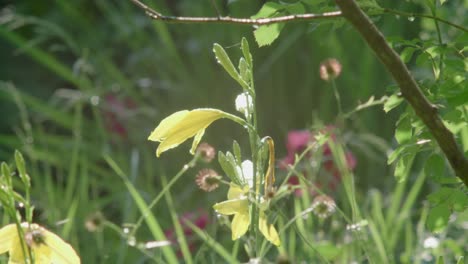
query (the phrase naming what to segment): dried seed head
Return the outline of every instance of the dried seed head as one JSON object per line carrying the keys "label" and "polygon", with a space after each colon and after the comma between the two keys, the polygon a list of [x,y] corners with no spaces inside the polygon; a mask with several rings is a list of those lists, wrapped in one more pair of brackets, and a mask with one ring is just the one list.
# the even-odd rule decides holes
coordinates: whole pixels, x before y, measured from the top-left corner
{"label": "dried seed head", "polygon": [[328,81],[336,78],[340,75],[342,68],[342,66],[339,61],[333,58],[331,58],[321,62],[320,67],[320,76],[322,80]]}
{"label": "dried seed head", "polygon": [[204,161],[208,163],[212,161],[215,157],[216,155],[216,151],[214,147],[213,147],[209,144],[205,142],[199,144],[197,148],[196,152]]}
{"label": "dried seed head", "polygon": [[317,196],[316,196],[312,203],[311,207],[315,215],[319,217],[320,218],[324,219],[328,217],[334,213],[336,208],[336,204],[334,200],[330,197],[326,195],[319,195]]}
{"label": "dried seed head", "polygon": [[98,211],[87,217],[85,224],[85,228],[90,232],[94,232],[99,231],[102,229],[104,220],[104,217],[101,212]]}
{"label": "dried seed head", "polygon": [[265,191],[265,199],[271,199],[275,196],[277,192],[277,188],[275,187],[270,187],[272,188],[267,188]]}
{"label": "dried seed head", "polygon": [[196,183],[199,187],[201,189],[207,192],[210,192],[216,189],[219,185],[220,177],[217,172],[211,169],[203,169],[198,172],[198,173],[196,177]]}
{"label": "dried seed head", "polygon": [[39,226],[35,224],[33,224],[29,226],[29,230],[26,231],[24,235],[25,241],[27,245],[31,248],[36,247],[42,244],[45,244],[45,238],[43,229]]}

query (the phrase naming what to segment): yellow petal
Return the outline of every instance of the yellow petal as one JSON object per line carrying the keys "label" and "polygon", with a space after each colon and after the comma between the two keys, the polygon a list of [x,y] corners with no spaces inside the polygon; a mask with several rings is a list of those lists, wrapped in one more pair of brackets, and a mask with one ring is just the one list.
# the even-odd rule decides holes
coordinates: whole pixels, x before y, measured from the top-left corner
{"label": "yellow petal", "polygon": [[150,136],[149,139],[162,142],[157,148],[156,155],[159,157],[161,153],[177,146],[192,137],[198,134],[199,135],[196,141],[200,141],[202,135],[202,131],[208,127],[213,122],[218,119],[223,117],[225,113],[216,109],[196,109],[188,112],[181,111],[174,114],[163,120],[160,124]]}
{"label": "yellow petal", "polygon": [[234,199],[225,201],[220,203],[216,203],[213,207],[218,213],[225,215],[229,215],[242,213],[243,214],[248,213],[249,208],[247,207],[249,206],[248,201],[245,197],[241,199]]}
{"label": "yellow petal", "polygon": [[197,147],[199,143],[200,142],[202,137],[203,137],[205,130],[202,130],[200,131],[195,135],[194,140],[192,144],[192,147],[190,151],[191,154],[194,155]]}
{"label": "yellow petal", "polygon": [[57,264],[81,264],[80,259],[74,249],[69,244],[64,241],[58,236],[50,231],[44,230],[45,236],[45,243],[52,251],[51,257],[52,263]]}
{"label": "yellow petal", "polygon": [[[39,232],[35,235],[40,235],[41,243],[30,242],[32,254],[34,255],[35,263],[38,264],[80,264],[80,260],[76,253],[70,245],[63,241],[60,237],[36,224],[29,225],[26,223],[22,225],[26,238],[29,232]],[[9,264],[23,264],[25,260],[19,236],[18,237],[16,226],[12,224],[0,229],[0,242],[5,238],[10,238],[10,246],[8,250],[10,255]]]}
{"label": "yellow petal", "polygon": [[[18,235],[12,239],[11,246],[11,248],[9,252],[9,264],[12,263],[16,263],[20,264],[25,263],[25,256],[24,256],[22,248],[20,239]],[[24,249],[27,250],[27,248]],[[16,227],[15,230],[16,232]]]}
{"label": "yellow petal", "polygon": [[236,184],[231,182],[227,197],[228,197],[228,200],[237,199],[248,194],[249,188],[249,186],[245,185],[244,187],[240,187],[240,186]]}
{"label": "yellow petal", "polygon": [[16,224],[9,224],[0,229],[0,254],[2,254],[10,250],[13,240],[18,237],[17,229],[15,225]]}
{"label": "yellow petal", "polygon": [[35,264],[51,264],[49,263],[57,264],[61,264],[65,262],[58,262],[54,260],[52,251],[50,247],[49,248],[46,244],[42,244],[33,248],[33,252],[35,259]]}
{"label": "yellow petal", "polygon": [[188,110],[184,110],[176,112],[162,120],[160,123],[150,135],[148,138],[148,140],[160,142],[167,138],[168,132],[169,131],[186,116],[189,112]]}
{"label": "yellow petal", "polygon": [[267,220],[264,213],[262,212],[260,213],[259,222],[259,229],[266,239],[276,246],[280,246],[280,239],[278,234],[275,228],[272,224],[268,225]]}
{"label": "yellow petal", "polygon": [[248,209],[246,212],[242,213],[235,214],[234,218],[233,218],[231,226],[232,234],[232,240],[235,240],[239,238],[244,235],[247,231],[250,224],[250,215],[248,211]]}

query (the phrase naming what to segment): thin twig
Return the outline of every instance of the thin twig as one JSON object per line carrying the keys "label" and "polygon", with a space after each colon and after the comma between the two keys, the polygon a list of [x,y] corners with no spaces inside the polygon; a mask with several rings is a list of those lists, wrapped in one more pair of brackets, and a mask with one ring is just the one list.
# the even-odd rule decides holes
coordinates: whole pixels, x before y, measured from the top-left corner
{"label": "thin twig", "polygon": [[457,144],[454,136],[444,123],[438,113],[438,109],[428,100],[397,53],[390,47],[382,34],[363,11],[359,7],[354,0],[334,0],[342,11],[345,18],[354,26],[387,69],[390,72],[400,88],[402,95],[412,107],[418,117],[422,120],[436,140],[439,146],[447,158],[456,175],[468,186],[468,161],[462,151]]}
{"label": "thin twig", "polygon": [[[130,0],[136,5],[142,9],[150,17],[155,20],[159,20],[171,23],[223,23],[230,24],[253,25],[265,25],[277,23],[296,22],[311,20],[339,18],[343,16],[341,11],[336,11],[317,14],[298,14],[269,18],[252,19],[246,18],[238,18],[226,16],[221,16],[219,10],[215,5],[219,17],[188,17],[170,16],[164,15],[149,7],[139,0]],[[381,13],[376,13],[373,15],[393,14],[410,17],[417,17],[433,19],[451,26],[467,33],[468,29],[444,19],[435,16],[423,14],[404,12],[387,8],[383,8]]]}
{"label": "thin twig", "polygon": [[212,5],[216,12],[218,17],[221,17],[222,16],[220,11],[215,1],[216,0],[211,0]]}
{"label": "thin twig", "polygon": [[321,19],[327,19],[343,17],[341,11],[328,12],[324,13],[316,14],[296,14],[290,15],[271,18],[249,19],[251,18],[238,18],[226,16],[216,17],[191,17],[169,16],[164,15],[154,10],[138,0],[130,0],[135,4],[146,12],[147,15],[153,19],[158,20],[164,21],[170,23],[223,23],[230,24],[253,25],[267,25],[276,23],[295,22],[312,20]]}
{"label": "thin twig", "polygon": [[383,8],[383,12],[388,14],[392,14],[404,16],[409,17],[416,17],[432,19],[451,26],[465,32],[468,32],[468,29],[460,25],[453,23],[449,21],[436,16],[424,14],[412,13],[396,10],[385,8]]}

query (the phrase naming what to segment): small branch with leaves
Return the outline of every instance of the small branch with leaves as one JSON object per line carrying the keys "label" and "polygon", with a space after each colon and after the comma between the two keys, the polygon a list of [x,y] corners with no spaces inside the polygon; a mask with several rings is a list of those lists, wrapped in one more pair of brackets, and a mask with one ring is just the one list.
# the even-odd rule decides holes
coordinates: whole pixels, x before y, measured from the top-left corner
{"label": "small branch with leaves", "polygon": [[144,10],[147,15],[153,19],[163,21],[170,23],[222,23],[229,24],[252,25],[266,25],[278,23],[295,22],[322,19],[329,19],[342,17],[341,11],[328,12],[324,13],[316,14],[296,14],[290,15],[271,18],[261,18],[257,19],[243,18],[238,18],[226,16],[210,17],[192,17],[170,16],[164,15],[154,10],[138,0],[130,0],[139,7]]}
{"label": "small branch with leaves", "polygon": [[[266,25],[279,23],[309,21],[314,20],[344,18],[352,24],[362,36],[386,68],[391,74],[399,86],[403,97],[412,107],[417,115],[424,123],[432,134],[451,165],[457,176],[468,186],[468,161],[462,151],[457,144],[454,136],[444,123],[438,113],[438,109],[428,100],[397,53],[389,46],[381,32],[375,26],[366,14],[364,13],[355,0],[334,0],[341,11],[337,11],[318,14],[296,14],[267,18],[260,18],[256,19],[246,18],[238,18],[226,16],[210,17],[191,17],[169,16],[161,14],[138,0],[130,0],[135,4],[154,20],[164,21],[170,23],[221,23],[245,25]],[[467,32],[466,28],[435,16],[424,15],[401,12],[396,12],[395,10],[383,9],[381,14],[386,14],[391,13],[400,15],[430,18],[449,25],[462,31]]]}

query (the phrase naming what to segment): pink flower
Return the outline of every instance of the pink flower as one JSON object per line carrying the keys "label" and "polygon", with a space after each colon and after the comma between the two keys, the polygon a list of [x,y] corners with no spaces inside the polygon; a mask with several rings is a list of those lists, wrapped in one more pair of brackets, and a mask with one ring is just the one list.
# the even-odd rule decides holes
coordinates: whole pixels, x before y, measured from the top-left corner
{"label": "pink flower", "polygon": [[[286,170],[288,166],[294,164],[296,155],[300,155],[307,147],[307,146],[315,141],[314,133],[306,130],[293,130],[288,133],[286,145],[287,151],[287,156],[280,161],[279,168]],[[324,170],[331,174],[334,177],[324,178],[319,178],[315,185],[319,187],[326,186],[331,190],[335,190],[341,180],[341,175],[333,159],[333,156],[329,144],[325,143],[322,147],[322,161]],[[349,151],[345,152],[348,169],[353,170],[357,163],[354,155]],[[329,140],[336,141],[336,135],[333,131],[337,128],[331,125],[324,128],[321,132],[329,134]],[[292,186],[299,185],[299,180],[297,176],[291,176],[287,182]],[[313,159],[312,149],[311,152],[306,154],[304,161]],[[302,195],[302,189],[295,189],[295,195],[298,196]],[[302,171],[306,178],[307,176],[307,171]]]}
{"label": "pink flower", "polygon": [[136,104],[128,97],[122,99],[113,94],[109,93],[109,94],[104,95],[104,116],[105,126],[107,131],[122,138],[127,138],[127,130],[125,124],[125,120],[128,114],[127,112],[136,108]]}
{"label": "pink flower", "polygon": [[295,160],[295,155],[300,154],[305,150],[310,142],[311,138],[311,133],[307,130],[295,130],[288,132],[286,146],[287,152],[287,156],[280,162],[280,166],[284,169],[289,165],[294,164]]}

